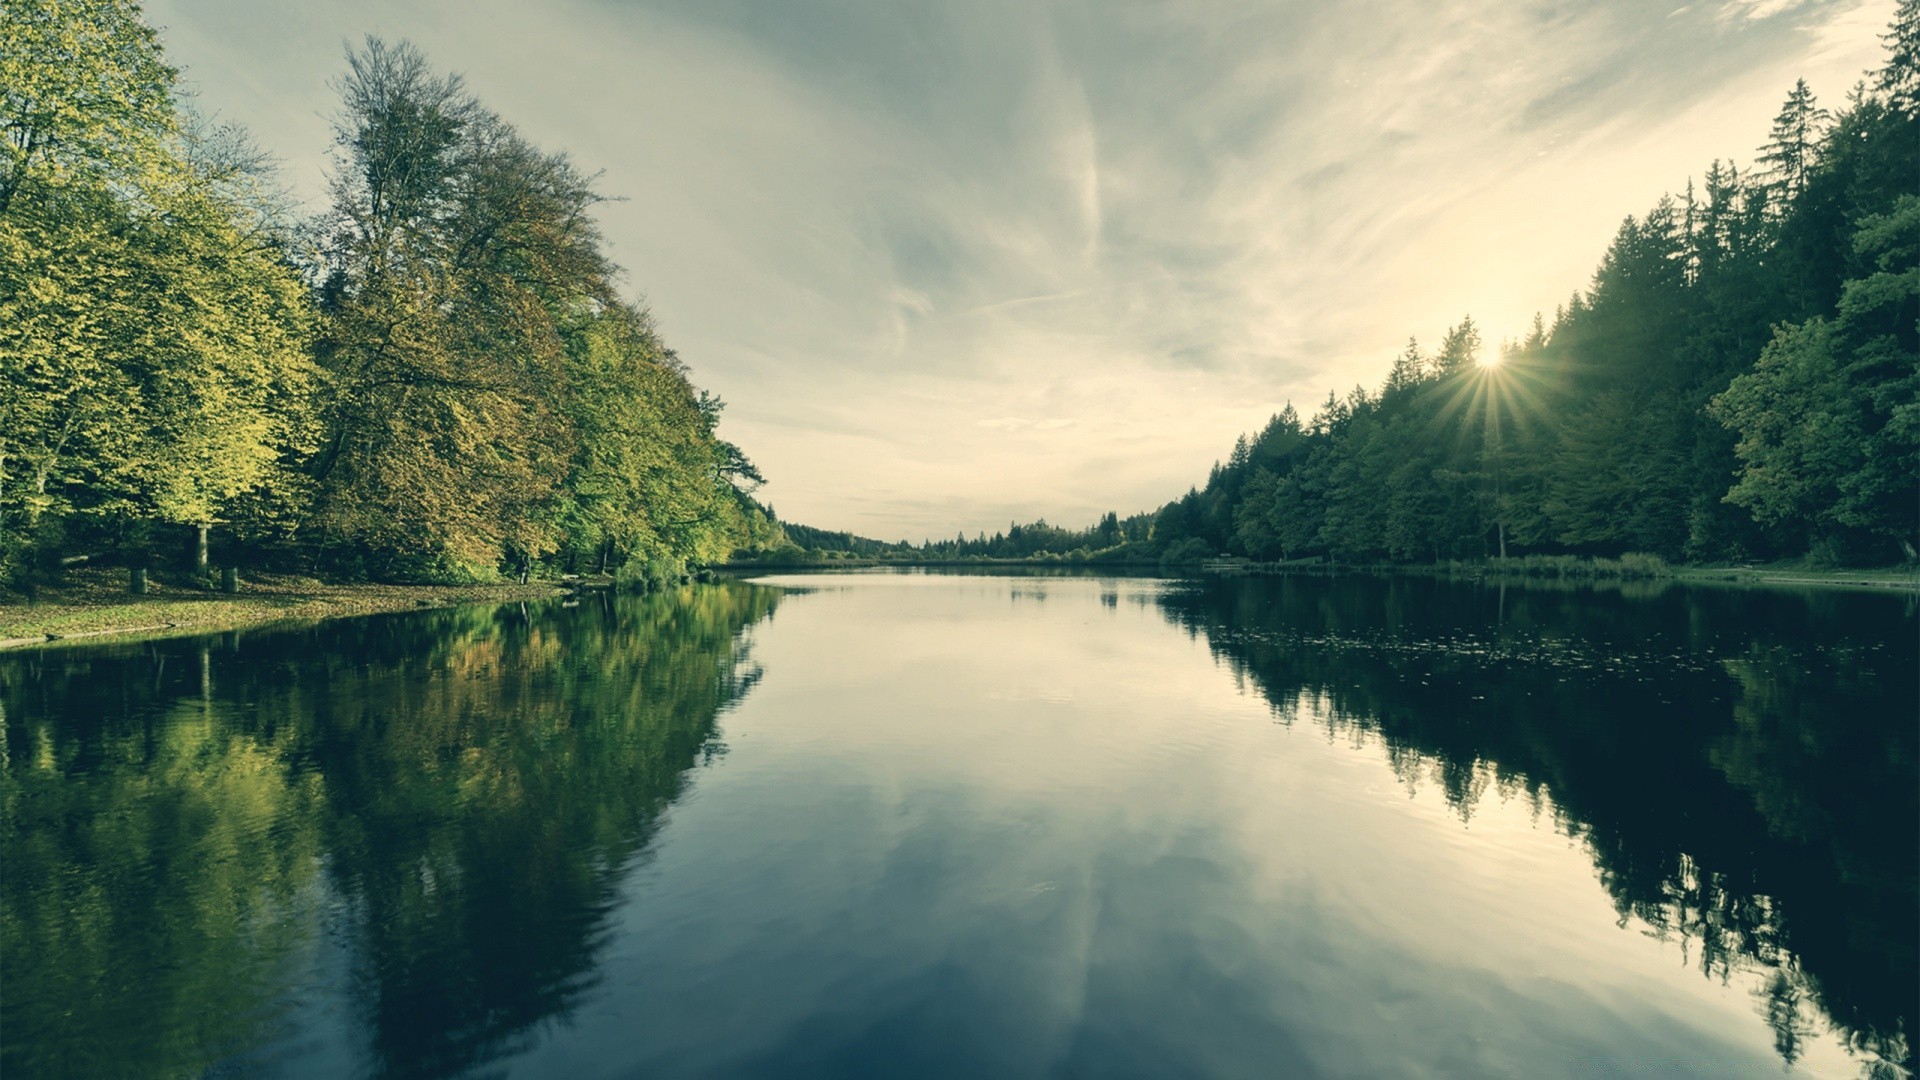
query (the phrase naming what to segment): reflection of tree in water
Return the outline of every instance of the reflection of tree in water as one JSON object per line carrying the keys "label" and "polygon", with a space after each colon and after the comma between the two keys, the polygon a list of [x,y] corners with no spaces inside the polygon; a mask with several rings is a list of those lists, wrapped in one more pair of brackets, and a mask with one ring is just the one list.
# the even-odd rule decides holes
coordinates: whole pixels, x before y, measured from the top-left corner
{"label": "reflection of tree in water", "polygon": [[716,750],[716,718],[758,679],[740,632],[773,611],[777,590],[732,583],[644,597],[591,598],[578,607],[474,608],[322,624],[307,630],[245,636],[196,669],[199,641],[28,656],[0,667],[7,758],[0,765],[0,828],[5,828],[4,945],[7,1068],[40,1075],[181,1075],[270,1041],[290,1014],[270,1004],[314,953],[316,924],[347,943],[372,1073],[449,1076],[513,1052],[571,1009],[590,986],[622,872],[641,856],[692,766]]}
{"label": "reflection of tree in water", "polygon": [[1307,714],[1340,738],[1381,741],[1395,773],[1412,789],[1434,784],[1465,819],[1488,793],[1525,798],[1568,834],[1583,839],[1623,921],[1636,917],[1679,946],[1704,975],[1725,981],[1738,969],[1761,972],[1758,1006],[1788,1063],[1824,1018],[1878,1075],[1912,1069],[1920,947],[1915,925],[1920,818],[1913,718],[1919,711],[1912,606],[1885,595],[1666,589],[1629,597],[1606,591],[1497,590],[1433,580],[1351,578],[1214,582],[1164,596],[1163,610],[1258,688],[1286,722]]}
{"label": "reflection of tree in water", "polygon": [[274,1017],[274,997],[306,935],[319,842],[320,780],[284,768],[295,739],[284,727],[234,728],[227,704],[201,692],[212,659],[206,644],[188,643],[151,660],[130,649],[119,659],[70,660],[59,654],[25,657],[0,667],[0,715],[7,719],[0,771],[0,972],[0,1074],[28,1076],[188,1075]]}

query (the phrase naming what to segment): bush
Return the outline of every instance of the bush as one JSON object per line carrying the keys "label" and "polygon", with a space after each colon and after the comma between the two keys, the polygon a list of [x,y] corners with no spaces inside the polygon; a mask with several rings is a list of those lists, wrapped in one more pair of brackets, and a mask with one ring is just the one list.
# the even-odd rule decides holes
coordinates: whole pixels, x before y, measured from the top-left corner
{"label": "bush", "polygon": [[1585,558],[1569,555],[1532,555],[1502,559],[1492,558],[1477,564],[1456,562],[1449,564],[1451,571],[1472,573],[1476,570],[1490,576],[1521,576],[1530,578],[1647,580],[1671,577],[1671,567],[1658,555],[1629,552],[1617,559]]}
{"label": "bush", "polygon": [[1628,552],[1623,554],[1617,562],[1617,575],[1623,579],[1652,579],[1670,577],[1672,572],[1668,564],[1658,555]]}
{"label": "bush", "polygon": [[1177,566],[1197,564],[1213,556],[1213,550],[1204,540],[1196,537],[1190,537],[1168,547],[1161,556],[1160,563],[1164,566]]}

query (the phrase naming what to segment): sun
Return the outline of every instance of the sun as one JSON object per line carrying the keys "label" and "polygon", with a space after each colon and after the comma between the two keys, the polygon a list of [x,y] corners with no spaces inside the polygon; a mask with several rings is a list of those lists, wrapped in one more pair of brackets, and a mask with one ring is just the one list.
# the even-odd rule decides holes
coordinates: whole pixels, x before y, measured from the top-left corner
{"label": "sun", "polygon": [[1475,360],[1476,365],[1482,369],[1490,370],[1499,367],[1502,361],[1502,354],[1497,350],[1489,350],[1480,354]]}

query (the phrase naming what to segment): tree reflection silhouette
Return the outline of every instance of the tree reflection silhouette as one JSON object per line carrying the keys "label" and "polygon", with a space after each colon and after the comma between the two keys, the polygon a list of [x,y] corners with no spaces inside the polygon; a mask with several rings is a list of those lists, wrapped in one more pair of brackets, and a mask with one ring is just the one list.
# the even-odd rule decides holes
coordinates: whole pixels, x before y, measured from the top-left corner
{"label": "tree reflection silhouette", "polygon": [[716,718],[758,678],[742,631],[774,610],[777,589],[728,582],[643,597],[599,597],[577,606],[474,608],[326,623],[306,629],[8,658],[0,667],[6,758],[0,762],[0,818],[7,871],[0,884],[0,965],[6,969],[4,1071],[39,1076],[190,1075],[222,1062],[245,1068],[253,1048],[284,1032],[317,933],[345,940],[369,1073],[399,1076],[451,1076],[513,1052],[575,1007],[591,985],[622,873],[643,857],[665,810],[683,791],[689,770],[715,749]]}
{"label": "tree reflection silhouette", "polygon": [[1781,1058],[1794,1062],[1815,1014],[1824,1014],[1872,1070],[1891,1077],[1912,1068],[1920,950],[1914,915],[1919,906],[1920,795],[1914,785],[1919,684],[1911,606],[1885,595],[1668,588],[1495,591],[1457,582],[1409,577],[1216,581],[1170,592],[1160,602],[1169,620],[1197,634],[1290,723],[1304,715],[1336,734],[1381,741],[1393,770],[1411,789],[1434,783],[1463,820],[1490,791],[1527,798],[1567,834],[1582,840],[1623,921],[1638,919],[1677,944],[1702,974],[1719,980],[1748,968],[1765,974],[1759,1010],[1774,1029]]}

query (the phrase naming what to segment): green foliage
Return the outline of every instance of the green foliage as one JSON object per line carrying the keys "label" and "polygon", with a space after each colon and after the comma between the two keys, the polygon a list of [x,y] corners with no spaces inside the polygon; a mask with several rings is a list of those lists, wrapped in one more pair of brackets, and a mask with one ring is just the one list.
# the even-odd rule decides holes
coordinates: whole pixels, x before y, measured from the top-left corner
{"label": "green foliage", "polygon": [[307,447],[312,365],[306,350],[312,317],[306,289],[258,212],[257,181],[232,142],[182,125],[167,96],[173,75],[131,7],[117,4],[28,4],[8,8],[0,27],[20,51],[7,51],[9,162],[0,212],[0,459],[0,555],[19,573],[26,545],[44,537],[42,517],[75,514],[116,521],[212,522],[286,484],[285,461]]}
{"label": "green foliage", "polygon": [[532,555],[551,548],[553,538],[539,512],[562,480],[573,442],[564,411],[565,355],[555,317],[569,305],[604,298],[606,273],[586,211],[596,198],[562,157],[542,156],[466,94],[459,79],[434,76],[417,50],[373,40],[350,57],[337,136],[339,151],[324,295],[325,324],[318,354],[333,390],[324,410],[327,449],[312,464],[318,491],[313,523],[335,543],[358,542],[389,556],[439,551],[456,560],[489,564],[506,548]]}
{"label": "green foliage", "polygon": [[1521,557],[1487,559],[1473,567],[1494,576],[1514,576],[1531,578],[1649,580],[1672,577],[1672,569],[1660,556],[1627,551],[1617,559],[1588,558],[1566,555],[1529,555]]}
{"label": "green foliage", "polygon": [[1168,546],[1160,557],[1161,565],[1172,566],[1184,566],[1198,563],[1214,555],[1213,550],[1205,540],[1197,537],[1187,537]]}
{"label": "green foliage", "polygon": [[144,24],[134,0],[10,0],[0,8],[0,215],[11,213],[13,199],[32,189],[111,182],[138,182],[157,159],[165,157],[164,140],[175,128],[172,95],[176,72],[164,63],[154,30]]}
{"label": "green foliage", "polygon": [[1713,414],[1739,433],[1740,475],[1726,499],[1749,509],[1761,522],[1799,522],[1811,529],[1816,550],[1841,558],[1892,559],[1898,544],[1911,556],[1920,506],[1913,479],[1920,473],[1920,284],[1920,196],[1906,195],[1889,214],[1865,218],[1853,246],[1874,269],[1868,276],[1845,283],[1836,318],[1815,317],[1801,324],[1780,326],[1752,371],[1738,377],[1712,403]]}
{"label": "green foliage", "polygon": [[371,40],[347,57],[332,198],[317,251],[303,250],[277,210],[261,157],[232,131],[201,132],[172,101],[173,74],[134,4],[104,0],[22,0],[0,14],[0,575],[25,580],[59,565],[62,544],[86,543],[143,563],[156,526],[230,526],[229,558],[295,563],[356,577],[481,581],[552,556],[566,569],[611,570],[630,560],[657,577],[780,538],[778,526],[740,490],[761,479],[750,460],[715,433],[720,402],[695,390],[642,311],[620,298],[591,211],[601,198],[563,155],[543,153],[410,46]]}
{"label": "green foliage", "polygon": [[1196,538],[1224,553],[1274,561],[1321,556],[1346,561],[1439,561],[1562,555],[1583,565],[1636,551],[1661,560],[1776,559],[1808,554],[1849,564],[1913,558],[1920,541],[1920,270],[1920,198],[1913,166],[1920,126],[1913,104],[1916,5],[1906,0],[1894,22],[1888,66],[1836,116],[1820,108],[1804,81],[1795,85],[1751,174],[1715,161],[1700,186],[1622,223],[1586,290],[1483,368],[1481,336],[1469,318],[1450,330],[1431,358],[1411,343],[1377,393],[1330,394],[1310,423],[1301,426],[1291,406],[1257,437],[1241,439],[1206,483],[1153,514],[1153,540],[1164,548]]}

